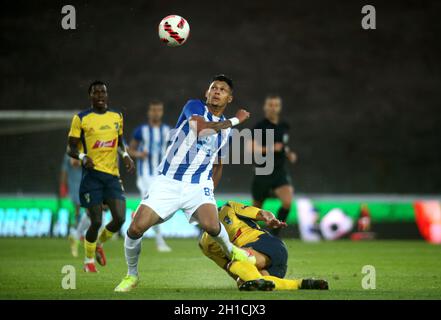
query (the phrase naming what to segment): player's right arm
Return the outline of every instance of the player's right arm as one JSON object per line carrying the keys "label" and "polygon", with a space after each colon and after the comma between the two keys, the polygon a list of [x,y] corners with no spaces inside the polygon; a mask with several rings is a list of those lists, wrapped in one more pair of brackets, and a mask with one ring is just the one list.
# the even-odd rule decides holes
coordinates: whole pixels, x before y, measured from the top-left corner
{"label": "player's right arm", "polygon": [[274,214],[269,211],[261,209],[256,207],[244,205],[240,203],[232,201],[228,201],[228,205],[232,208],[236,215],[246,217],[258,221],[263,221],[268,227],[273,228],[281,228],[286,227],[286,223],[279,220],[274,216]]}
{"label": "player's right arm", "polygon": [[67,153],[72,158],[81,160],[84,167],[89,168],[93,168],[94,166],[92,159],[85,154],[79,151],[78,146],[81,142],[81,121],[77,114],[73,118],[70,131],[68,136],[68,140]]}
{"label": "player's right arm", "polygon": [[250,113],[245,110],[241,109],[236,112],[236,116],[230,119],[223,121],[218,122],[210,121],[206,121],[204,117],[205,107],[199,102],[195,100],[189,100],[184,107],[178,122],[181,122],[182,117],[189,121],[191,128],[196,131],[197,135],[202,136],[210,135],[223,129],[227,129],[245,121],[250,117]]}
{"label": "player's right arm", "polygon": [[243,109],[239,109],[236,113],[235,117],[231,119],[228,119],[224,121],[216,122],[210,122],[205,120],[203,116],[195,115],[191,116],[190,120],[192,128],[196,130],[198,135],[204,136],[205,135],[209,135],[213,133],[212,131],[218,132],[218,131],[232,127],[245,121],[250,117],[250,113]]}

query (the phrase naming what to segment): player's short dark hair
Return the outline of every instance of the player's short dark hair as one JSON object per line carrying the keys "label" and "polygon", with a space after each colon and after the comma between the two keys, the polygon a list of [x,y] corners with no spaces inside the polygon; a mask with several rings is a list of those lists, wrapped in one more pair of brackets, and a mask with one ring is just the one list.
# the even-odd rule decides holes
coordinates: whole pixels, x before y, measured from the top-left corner
{"label": "player's short dark hair", "polygon": [[233,83],[232,79],[227,76],[223,74],[217,74],[219,75],[215,75],[212,79],[212,82],[217,81],[222,81],[227,83],[231,90],[232,92],[233,90]]}
{"label": "player's short dark hair", "polygon": [[161,100],[157,99],[154,99],[150,100],[148,104],[148,108],[149,108],[153,105],[164,105],[164,104]]}
{"label": "player's short dark hair", "polygon": [[108,86],[102,81],[96,80],[92,82],[89,86],[88,91],[89,96],[91,92],[93,87],[97,85],[101,85]]}
{"label": "player's short dark hair", "polygon": [[269,93],[271,94],[267,94],[265,98],[266,100],[269,99],[278,99],[282,100],[281,96],[279,94],[273,93]]}

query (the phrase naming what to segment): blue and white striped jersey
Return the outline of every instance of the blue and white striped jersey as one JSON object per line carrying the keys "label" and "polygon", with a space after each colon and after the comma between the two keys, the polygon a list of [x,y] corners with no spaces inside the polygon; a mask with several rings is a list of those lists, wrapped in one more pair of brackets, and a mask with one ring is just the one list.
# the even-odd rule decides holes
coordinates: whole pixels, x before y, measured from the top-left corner
{"label": "blue and white striped jersey", "polygon": [[146,159],[137,159],[137,176],[156,176],[158,173],[157,168],[162,160],[166,150],[168,140],[168,136],[170,132],[170,128],[167,124],[162,124],[159,126],[153,127],[147,124],[145,124],[136,128],[133,133],[133,139],[137,140],[139,143],[138,151],[144,151],[148,154]]}
{"label": "blue and white striped jersey", "polygon": [[206,121],[217,122],[226,120],[224,116],[218,117],[212,114],[208,109],[204,102],[200,100],[189,100],[184,107],[176,125],[170,136],[170,144],[162,161],[158,168],[159,172],[164,175],[173,179],[193,183],[202,183],[211,180],[213,163],[215,162],[216,158],[225,156],[225,149],[231,133],[231,128],[225,129],[213,134],[197,138],[196,133],[190,129],[189,119],[194,115],[203,116]]}

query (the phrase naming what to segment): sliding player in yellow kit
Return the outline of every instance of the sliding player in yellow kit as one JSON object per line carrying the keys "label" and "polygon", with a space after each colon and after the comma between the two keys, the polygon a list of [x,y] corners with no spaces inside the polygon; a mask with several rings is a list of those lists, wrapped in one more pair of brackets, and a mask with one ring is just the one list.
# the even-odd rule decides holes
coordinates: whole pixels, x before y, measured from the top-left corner
{"label": "sliding player in yellow kit", "polygon": [[219,220],[224,225],[233,244],[248,250],[256,259],[256,266],[246,261],[230,261],[226,256],[220,246],[205,232],[202,236],[199,245],[205,255],[211,259],[220,267],[228,272],[232,277],[238,281],[239,289],[246,291],[258,290],[262,291],[281,290],[314,289],[327,290],[329,285],[326,280],[312,279],[282,279],[286,275],[288,254],[285,244],[280,240],[259,227],[256,221],[263,221],[269,228],[281,228],[286,227],[286,223],[278,220],[271,212],[255,207],[247,206],[237,202],[230,201],[219,209]]}

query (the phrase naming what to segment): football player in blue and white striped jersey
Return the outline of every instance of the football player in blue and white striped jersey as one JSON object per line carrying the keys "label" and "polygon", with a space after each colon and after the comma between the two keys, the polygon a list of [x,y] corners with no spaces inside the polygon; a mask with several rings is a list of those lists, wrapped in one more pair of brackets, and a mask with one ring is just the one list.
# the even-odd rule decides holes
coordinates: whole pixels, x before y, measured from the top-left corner
{"label": "football player in blue and white striped jersey", "polygon": [[128,266],[128,274],[114,290],[118,292],[128,292],[138,284],[138,262],[141,249],[141,240],[144,233],[151,227],[170,219],[178,210],[182,210],[190,222],[195,221],[220,246],[231,261],[247,261],[255,265],[257,259],[247,250],[237,247],[230,241],[229,236],[225,228],[219,221],[217,207],[213,192],[221,177],[222,171],[222,163],[221,159],[230,136],[232,127],[247,120],[250,114],[245,110],[241,109],[237,111],[235,116],[227,120],[223,114],[227,106],[233,99],[233,81],[224,75],[218,75],[213,78],[205,94],[206,100],[189,100],[184,107],[175,127],[171,132],[169,144],[165,155],[158,167],[159,175],[154,179],[146,197],[142,200],[127,231],[127,235],[125,239],[125,255]]}

